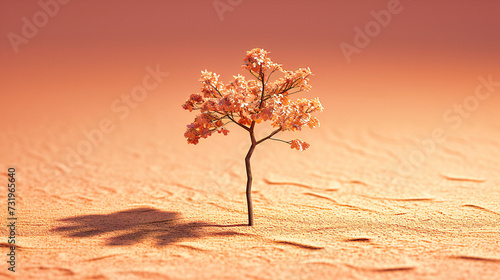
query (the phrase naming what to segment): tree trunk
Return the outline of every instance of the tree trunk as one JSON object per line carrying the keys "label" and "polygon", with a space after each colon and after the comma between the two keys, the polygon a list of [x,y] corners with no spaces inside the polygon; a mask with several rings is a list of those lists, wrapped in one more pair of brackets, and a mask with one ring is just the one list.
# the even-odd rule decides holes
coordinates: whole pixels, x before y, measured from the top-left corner
{"label": "tree trunk", "polygon": [[248,212],[248,223],[249,227],[254,225],[253,212],[252,200],[251,196],[252,178],[252,174],[250,162],[251,157],[255,148],[257,144],[255,138],[253,128],[254,124],[253,126],[252,124],[250,132],[251,144],[250,148],[245,158],[245,164],[247,176],[246,193]]}

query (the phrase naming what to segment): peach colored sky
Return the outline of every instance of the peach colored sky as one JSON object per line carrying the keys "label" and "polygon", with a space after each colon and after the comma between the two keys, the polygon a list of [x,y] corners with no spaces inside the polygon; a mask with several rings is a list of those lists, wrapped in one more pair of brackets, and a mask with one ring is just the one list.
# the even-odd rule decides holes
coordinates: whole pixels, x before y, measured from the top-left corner
{"label": "peach colored sky", "polygon": [[[447,108],[474,93],[478,76],[493,74],[493,80],[500,80],[500,35],[500,1],[400,1],[400,13],[392,15],[390,23],[380,31],[360,53],[351,56],[352,62],[348,63],[339,46],[343,41],[354,46],[355,26],[363,27],[374,19],[370,12],[384,10],[391,1],[319,1],[278,0],[256,1],[244,0],[220,17],[214,8],[213,1],[114,1],[74,0],[59,6],[59,11],[25,44],[20,44],[16,54],[8,36],[10,31],[21,36],[24,16],[30,20],[41,8],[37,1],[1,1],[0,6],[0,79],[1,95],[8,98],[1,105],[2,112],[11,115],[7,120],[21,119],[27,122],[34,122],[43,115],[53,118],[71,117],[76,112],[86,112],[90,117],[108,111],[111,102],[138,84],[146,73],[145,67],[158,65],[171,75],[144,101],[144,107],[179,109],[185,98],[199,88],[198,79],[200,71],[206,68],[221,74],[224,80],[239,72],[244,52],[254,47],[261,47],[271,51],[273,59],[290,69],[309,66],[316,75],[312,81],[313,91],[309,96],[320,96],[333,122],[345,122],[349,118],[369,122],[403,119],[409,123],[425,119],[438,120]],[[496,96],[481,104],[480,114],[488,116],[500,102]],[[182,118],[188,120],[193,117],[183,112]]]}

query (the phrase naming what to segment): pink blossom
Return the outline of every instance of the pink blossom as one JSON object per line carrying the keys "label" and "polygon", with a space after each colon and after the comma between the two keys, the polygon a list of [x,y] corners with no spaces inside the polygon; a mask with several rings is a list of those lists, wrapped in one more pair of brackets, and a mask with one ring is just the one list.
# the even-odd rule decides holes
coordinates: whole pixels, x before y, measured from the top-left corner
{"label": "pink blossom", "polygon": [[290,144],[291,149],[296,149],[300,151],[303,151],[310,147],[310,144],[307,143],[299,139],[294,139],[296,140],[292,140]]}
{"label": "pink blossom", "polygon": [[[230,83],[224,84],[219,80],[220,76],[207,70],[202,71],[200,81],[202,85],[200,93],[191,94],[182,107],[186,110],[191,111],[196,110],[200,111],[194,122],[188,125],[185,136],[190,144],[197,144],[200,138],[206,138],[216,131],[225,135],[229,132],[224,126],[232,121],[248,131],[253,124],[269,121],[273,127],[280,131],[295,131],[300,130],[305,126],[312,128],[319,127],[319,120],[311,114],[315,112],[322,112],[323,108],[318,98],[312,99],[301,98],[295,101],[290,100],[291,95],[298,92],[311,90],[309,80],[312,75],[310,68],[301,68],[295,71],[283,70],[281,64],[274,63],[269,57],[269,52],[258,48],[247,52],[242,68],[249,71],[256,78],[248,80],[243,75],[235,75]],[[294,140],[291,147],[304,150],[310,145]],[[273,82],[269,82],[269,77],[273,75],[282,74]]]}

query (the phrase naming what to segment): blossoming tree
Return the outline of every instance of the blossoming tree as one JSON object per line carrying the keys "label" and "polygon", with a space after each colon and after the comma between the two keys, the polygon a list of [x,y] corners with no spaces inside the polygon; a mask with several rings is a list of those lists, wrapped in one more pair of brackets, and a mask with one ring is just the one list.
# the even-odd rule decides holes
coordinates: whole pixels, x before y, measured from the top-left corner
{"label": "blossoming tree", "polygon": [[[257,48],[247,52],[242,68],[249,71],[255,79],[247,80],[241,75],[233,76],[233,80],[226,85],[219,80],[219,75],[206,70],[202,71],[201,80],[202,86],[201,93],[191,94],[182,107],[190,112],[194,110],[200,111],[193,123],[187,125],[187,130],[184,135],[187,139],[188,143],[197,144],[201,138],[206,138],[216,132],[227,135],[229,131],[226,126],[232,122],[249,133],[251,144],[245,159],[247,177],[246,192],[249,222],[249,226],[254,225],[251,194],[252,176],[250,160],[256,146],[268,140],[274,140],[288,143],[292,149],[296,149],[300,151],[306,150],[311,145],[299,139],[289,141],[273,138],[276,134],[286,131],[296,131],[305,126],[312,128],[319,126],[319,120],[310,113],[324,110],[319,99],[308,99],[302,98],[295,101],[290,100],[290,96],[296,93],[310,90],[309,78],[312,74],[309,68],[301,68],[295,71],[285,71],[281,65],[273,62],[268,56],[269,52]],[[267,136],[256,140],[255,127],[258,123],[269,121],[274,130]],[[274,80],[270,79],[273,73],[282,73],[281,77]]]}

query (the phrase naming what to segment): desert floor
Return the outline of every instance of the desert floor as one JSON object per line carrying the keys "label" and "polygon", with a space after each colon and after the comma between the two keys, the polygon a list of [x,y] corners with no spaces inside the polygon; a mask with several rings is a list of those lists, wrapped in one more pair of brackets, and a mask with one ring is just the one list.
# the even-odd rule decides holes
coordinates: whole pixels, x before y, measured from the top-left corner
{"label": "desert floor", "polygon": [[[4,259],[0,277],[15,279],[494,279],[500,275],[500,128],[491,117],[464,120],[459,128],[440,120],[409,125],[395,121],[370,125],[340,120],[349,118],[349,113],[322,113],[325,121],[320,129],[302,131],[296,135],[311,142],[311,148],[303,153],[292,150],[285,143],[267,142],[257,148],[253,158],[255,227],[246,227],[245,176],[243,160],[248,144],[247,136],[235,126],[229,136],[213,136],[196,146],[188,145],[182,137],[186,122],[194,116],[179,110],[162,110],[162,102],[150,102],[146,110],[136,110],[124,121],[110,115],[75,111],[65,115],[60,111],[40,117],[33,113],[8,124],[1,137],[2,177],[6,185],[8,164],[16,166],[17,188],[17,253],[16,274],[9,272]],[[109,115],[114,129],[100,134],[94,130]],[[435,128],[445,132],[440,143],[429,144]],[[7,228],[1,227],[2,252],[7,252]],[[78,147],[87,154],[76,154]],[[287,133],[282,139],[293,139]]]}
{"label": "desert floor", "polygon": [[[131,0],[85,1],[53,0],[0,1],[0,158],[0,280],[133,279],[357,279],[362,280],[381,279],[500,280],[500,0],[453,1],[371,0],[342,1],[238,0],[186,1]],[[255,227],[247,227],[245,156],[251,140],[242,128],[230,123],[228,135],[216,134],[191,146],[182,135],[196,115],[180,108],[187,98],[200,90],[200,72],[206,69],[220,75],[220,82],[227,83],[239,74],[252,78],[242,67],[248,50],[262,48],[270,52],[270,58],[287,70],[311,68],[311,91],[298,93],[294,98],[319,98],[325,110],[317,115],[322,127],[277,135],[282,140],[302,139],[312,146],[302,153],[281,142],[267,141],[257,147],[252,158]],[[15,192],[9,193],[9,168],[15,168]],[[267,137],[272,128],[258,124],[257,138]],[[15,252],[15,272],[8,271],[10,252]],[[15,202],[14,211],[8,212],[8,202]],[[283,77],[277,71],[269,81]],[[8,227],[15,220],[15,231]]]}

